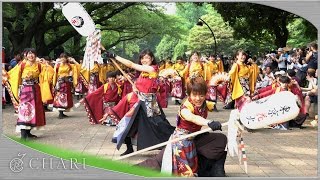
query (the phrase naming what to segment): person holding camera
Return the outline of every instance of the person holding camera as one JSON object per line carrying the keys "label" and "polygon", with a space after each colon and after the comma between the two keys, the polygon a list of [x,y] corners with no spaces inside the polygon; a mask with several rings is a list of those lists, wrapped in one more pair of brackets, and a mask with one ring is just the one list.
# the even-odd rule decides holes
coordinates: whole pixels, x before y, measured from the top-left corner
{"label": "person holding camera", "polygon": [[318,45],[315,43],[311,43],[309,47],[309,48],[305,49],[307,50],[306,59],[306,61],[308,65],[308,69],[311,69],[309,68],[316,70],[318,66]]}

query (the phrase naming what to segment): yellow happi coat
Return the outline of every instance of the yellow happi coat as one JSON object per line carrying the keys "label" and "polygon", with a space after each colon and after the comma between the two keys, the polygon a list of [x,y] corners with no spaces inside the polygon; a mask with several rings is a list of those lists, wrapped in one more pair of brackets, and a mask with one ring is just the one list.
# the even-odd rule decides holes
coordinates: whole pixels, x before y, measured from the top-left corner
{"label": "yellow happi coat", "polygon": [[[22,79],[27,78],[32,78],[36,79],[39,78],[39,83],[40,87],[44,84],[48,84],[50,79],[50,71],[43,70],[44,68],[45,70],[44,65],[37,62],[36,62],[31,65],[29,61],[25,60],[21,61],[21,62],[8,72],[8,79],[10,95],[12,96],[12,101],[16,107],[19,103],[19,87],[22,83]],[[41,88],[40,90],[42,95],[43,94],[51,93],[50,89],[46,88]],[[47,101],[41,100],[45,103]],[[48,77],[46,78],[41,78],[43,77]],[[23,71],[22,69],[23,66]]]}
{"label": "yellow happi coat", "polygon": [[93,68],[89,71],[89,70],[85,68],[81,68],[80,71],[80,73],[85,80],[87,82],[83,83],[86,85],[84,86],[88,86],[88,85],[90,78],[90,74],[93,73],[98,73],[99,75],[99,81],[103,83],[106,82],[106,77],[107,69],[103,67],[101,67],[97,64],[95,63]]}
{"label": "yellow happi coat", "polygon": [[[53,67],[48,64],[43,64],[41,70],[43,72],[47,72],[45,73],[40,73],[39,80],[40,84],[41,96],[43,102],[45,102],[49,101],[53,99],[52,93],[51,92],[52,86],[51,86],[53,82],[54,71]],[[45,93],[42,93],[43,92]]]}
{"label": "yellow happi coat", "polygon": [[240,83],[239,78],[242,77],[249,78],[249,82],[250,92],[253,93],[254,91],[254,87],[253,74],[249,66],[246,65],[241,62],[238,62],[233,64],[231,70],[229,71],[230,79],[232,94],[232,99],[237,99],[243,95],[244,93],[244,92]]}
{"label": "yellow happi coat", "polygon": [[58,78],[64,78],[62,77],[72,76],[73,78],[73,85],[75,88],[78,82],[77,80],[78,78],[78,74],[79,74],[77,65],[73,64],[61,64],[63,63],[59,64],[59,68],[57,69],[58,64],[54,68],[54,73],[55,71],[53,78],[53,86],[55,86],[57,82]]}
{"label": "yellow happi coat", "polygon": [[109,64],[103,64],[101,68],[100,67],[99,79],[103,84],[107,82],[107,78],[106,75],[108,72],[115,71],[116,69],[112,64],[108,63]]}
{"label": "yellow happi coat", "polygon": [[224,72],[224,70],[223,61],[221,60],[217,60],[217,62],[216,62],[218,65],[218,72]]}
{"label": "yellow happi coat", "polygon": [[161,64],[159,68],[159,71],[163,70],[164,68],[165,70],[165,64]]}
{"label": "yellow happi coat", "polygon": [[186,64],[181,63],[183,64],[177,63],[176,62],[173,66],[173,70],[174,69],[178,72],[182,71],[183,69],[184,71],[185,65]]}
{"label": "yellow happi coat", "polygon": [[172,65],[167,62],[165,64],[165,69],[173,68],[172,67]]}
{"label": "yellow happi coat", "polygon": [[219,69],[219,67],[217,63],[213,61],[208,61],[206,64],[208,67],[211,73],[214,74],[218,72],[220,72]]}
{"label": "yellow happi coat", "polygon": [[257,64],[255,63],[254,63],[250,65],[250,70],[252,73],[252,78],[254,82],[254,88],[256,85],[257,79],[259,75],[260,70]]}
{"label": "yellow happi coat", "polygon": [[209,70],[208,66],[204,65],[199,61],[192,61],[190,65],[186,65],[184,70],[183,70],[179,72],[180,76],[184,78],[185,82],[189,77],[194,76],[200,76],[204,78],[204,80],[208,81],[210,80],[212,75],[211,76],[210,68]]}

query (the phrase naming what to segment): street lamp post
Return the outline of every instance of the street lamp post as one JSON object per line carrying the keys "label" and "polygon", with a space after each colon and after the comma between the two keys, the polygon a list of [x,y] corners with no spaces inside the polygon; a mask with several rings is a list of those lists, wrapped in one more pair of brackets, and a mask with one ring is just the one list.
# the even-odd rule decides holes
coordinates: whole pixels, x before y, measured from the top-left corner
{"label": "street lamp post", "polygon": [[217,52],[217,45],[215,36],[211,28],[210,27],[203,19],[199,18],[200,22],[199,20],[197,24],[199,26],[203,26],[203,23],[208,27],[211,32],[214,39],[215,47],[215,55]]}

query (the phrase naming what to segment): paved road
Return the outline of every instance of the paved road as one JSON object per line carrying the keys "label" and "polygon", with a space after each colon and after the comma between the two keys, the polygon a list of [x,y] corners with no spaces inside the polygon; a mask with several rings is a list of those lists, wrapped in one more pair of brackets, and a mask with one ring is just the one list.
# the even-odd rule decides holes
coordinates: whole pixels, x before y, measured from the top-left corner
{"label": "paved road", "polygon": [[[318,133],[317,128],[310,125],[310,119],[305,122],[306,129],[294,129],[285,131],[269,129],[260,129],[253,132],[244,132],[243,136],[248,159],[248,174],[246,174],[242,165],[239,165],[238,158],[228,156],[225,167],[227,176],[232,177],[293,177],[304,176],[313,177],[317,176],[317,137]],[[33,131],[33,133],[39,137],[36,141],[42,143],[54,145],[58,147],[91,154],[102,157],[115,158],[125,151],[125,144],[119,151],[115,148],[115,144],[111,143],[111,138],[115,128],[101,125],[90,125],[87,118],[83,106],[71,112],[65,113],[70,117],[63,119],[58,119],[58,112],[46,112],[47,123],[45,130]],[[8,135],[14,135],[19,136],[15,131],[16,116],[14,116],[14,112],[12,107],[8,106],[3,111],[3,132]],[[224,122],[228,121],[230,110],[222,110],[222,104],[218,103],[219,112],[214,112],[210,113],[208,118]],[[171,101],[168,108],[164,109],[167,118],[171,124],[175,125],[175,119],[178,106],[174,105]],[[135,164],[159,152],[155,150],[124,160],[126,162]],[[222,132],[226,134],[228,128],[224,127]]]}

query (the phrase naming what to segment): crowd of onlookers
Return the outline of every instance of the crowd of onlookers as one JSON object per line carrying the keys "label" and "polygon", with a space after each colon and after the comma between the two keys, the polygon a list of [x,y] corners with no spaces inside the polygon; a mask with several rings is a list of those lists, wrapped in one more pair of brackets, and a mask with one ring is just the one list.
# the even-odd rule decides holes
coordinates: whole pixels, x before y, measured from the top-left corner
{"label": "crowd of onlookers", "polygon": [[[305,48],[279,48],[276,53],[269,53],[264,56],[257,59],[257,65],[258,63],[261,71],[259,76],[258,81],[256,88],[261,88],[271,84],[274,79],[276,75],[280,74],[284,75],[288,75],[291,79],[296,81],[300,87],[304,98],[305,104],[306,113],[304,118],[308,118],[311,104],[313,103],[317,104],[318,100],[318,87],[317,83],[318,75],[318,48],[317,43],[311,43]],[[315,118],[317,120],[317,114]],[[313,112],[316,114],[318,112]],[[317,107],[316,105],[313,107]]]}

